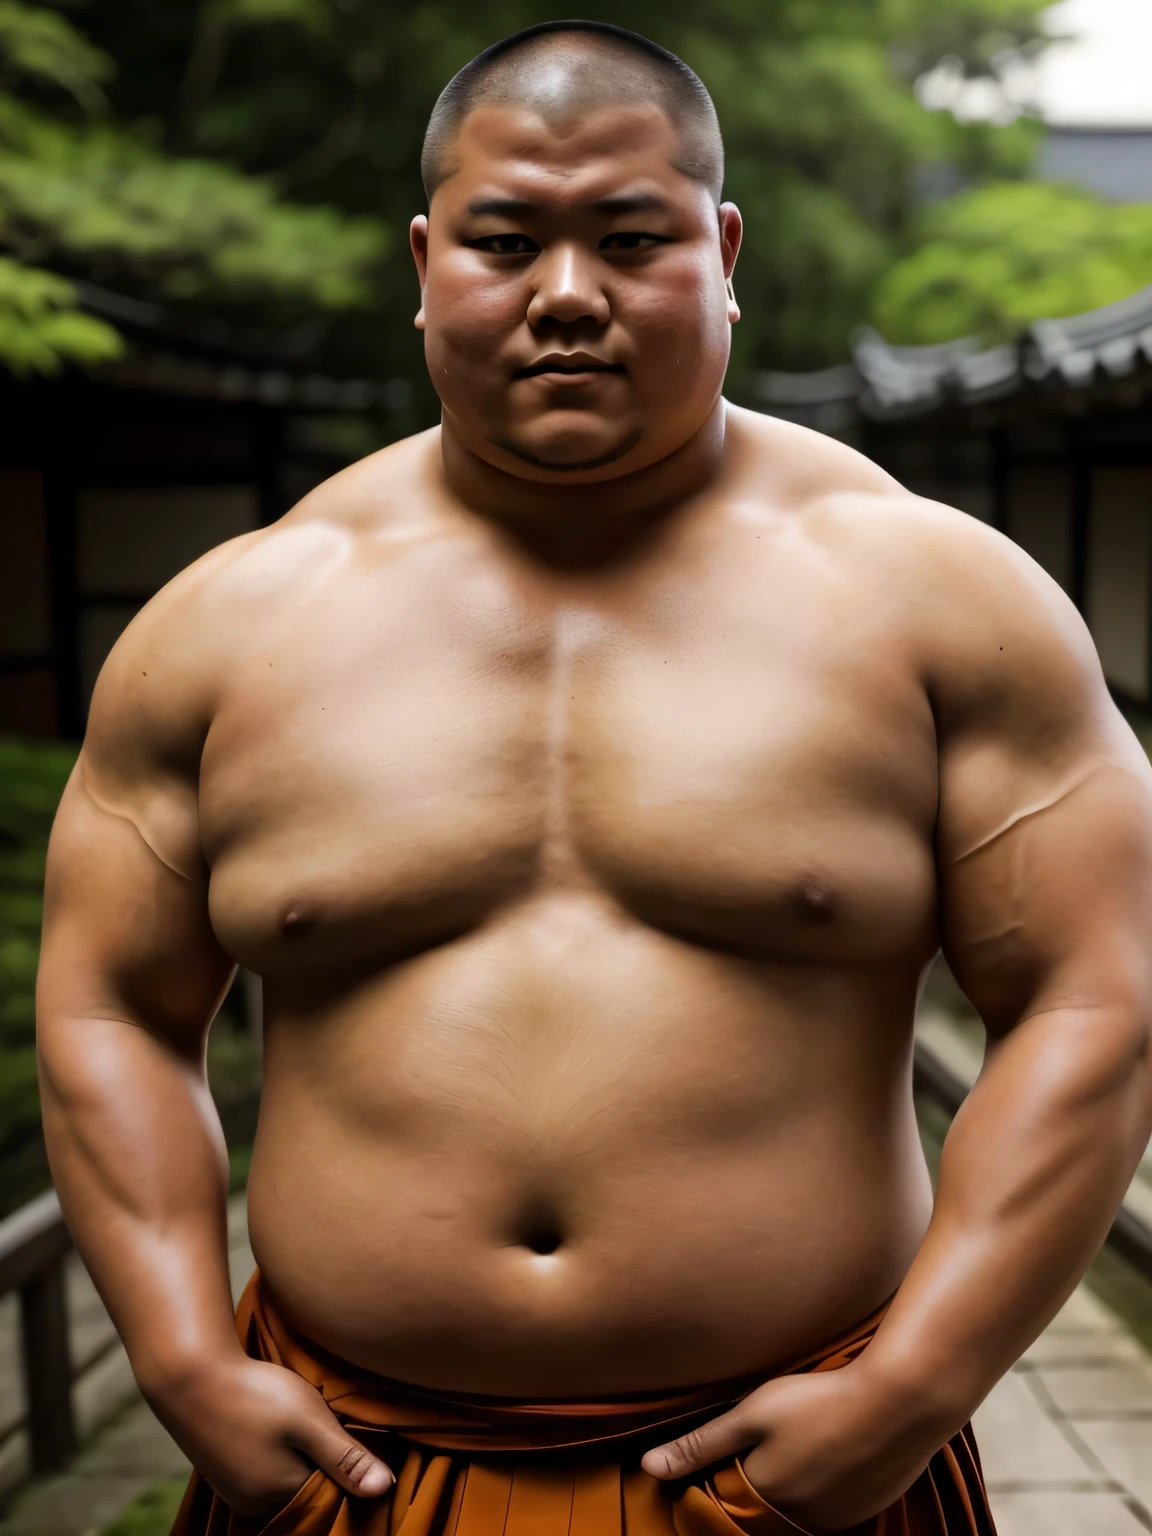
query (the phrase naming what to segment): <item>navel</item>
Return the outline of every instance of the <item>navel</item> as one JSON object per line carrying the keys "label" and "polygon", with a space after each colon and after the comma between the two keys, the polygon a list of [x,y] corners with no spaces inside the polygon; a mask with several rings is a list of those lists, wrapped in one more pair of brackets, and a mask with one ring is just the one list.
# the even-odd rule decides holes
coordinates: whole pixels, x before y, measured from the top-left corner
{"label": "navel", "polygon": [[554,1254],[562,1247],[563,1237],[558,1231],[550,1227],[532,1228],[525,1232],[522,1238],[522,1246],[532,1253],[539,1256],[549,1256]]}
{"label": "navel", "polygon": [[566,1240],[565,1226],[550,1200],[532,1200],[521,1211],[519,1219],[513,1227],[513,1243],[533,1256],[546,1257],[555,1255],[562,1247]]}

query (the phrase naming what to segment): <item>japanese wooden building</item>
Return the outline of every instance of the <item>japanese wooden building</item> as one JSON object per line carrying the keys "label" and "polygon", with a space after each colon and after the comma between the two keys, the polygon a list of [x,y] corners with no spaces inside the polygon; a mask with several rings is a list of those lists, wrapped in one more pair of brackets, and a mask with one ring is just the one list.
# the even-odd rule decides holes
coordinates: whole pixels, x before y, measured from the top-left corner
{"label": "japanese wooden building", "polygon": [[1120,700],[1146,709],[1152,701],[1152,291],[1151,287],[1126,300],[1070,319],[1039,322],[1017,344],[988,349],[969,339],[934,347],[894,348],[869,329],[856,334],[851,364],[807,374],[766,373],[759,378],[758,403],[764,410],[839,436],[863,450],[914,492],[951,504],[999,528],[1031,554],[1066,590],[1088,621],[1109,683]]}
{"label": "japanese wooden building", "polygon": [[[342,382],[151,345],[97,373],[27,383],[0,374],[0,731],[78,736],[96,673],[116,637],[140,606],[180,568],[225,538],[271,521],[320,480],[355,456],[354,435],[332,428],[374,422],[381,441],[406,429],[407,383]],[[764,373],[757,382],[759,407],[853,442],[914,491],[947,502],[1002,529],[1038,560],[1068,592],[1089,621],[1110,684],[1121,699],[1147,708],[1152,702],[1152,287],[1125,301],[1072,319],[1039,323],[1015,345],[984,350],[971,339],[925,348],[893,348],[869,330],[855,336],[851,363],[809,374]]]}
{"label": "japanese wooden building", "polygon": [[116,637],[143,603],[174,574],[213,545],[275,519],[318,482],[357,454],[333,424],[363,426],[374,418],[381,430],[396,412],[400,383],[339,382],[176,351],[148,349],[90,375],[74,373],[52,380],[20,381],[0,373],[0,730],[40,736],[79,736],[96,674]]}

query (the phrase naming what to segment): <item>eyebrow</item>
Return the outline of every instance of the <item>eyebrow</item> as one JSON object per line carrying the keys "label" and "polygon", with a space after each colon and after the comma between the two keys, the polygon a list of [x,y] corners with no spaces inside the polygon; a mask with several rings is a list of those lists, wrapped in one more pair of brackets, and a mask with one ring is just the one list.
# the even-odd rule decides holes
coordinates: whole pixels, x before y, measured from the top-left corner
{"label": "eyebrow", "polygon": [[667,211],[669,205],[664,198],[654,193],[637,193],[612,196],[597,200],[592,206],[596,212],[612,215],[622,215],[640,212]]}
{"label": "eyebrow", "polygon": [[[610,196],[597,200],[591,205],[594,212],[609,216],[618,216],[643,212],[667,211],[668,205],[665,199],[653,192]],[[546,205],[525,199],[507,198],[480,198],[468,202],[466,210],[471,217],[494,216],[514,219],[543,211]]]}

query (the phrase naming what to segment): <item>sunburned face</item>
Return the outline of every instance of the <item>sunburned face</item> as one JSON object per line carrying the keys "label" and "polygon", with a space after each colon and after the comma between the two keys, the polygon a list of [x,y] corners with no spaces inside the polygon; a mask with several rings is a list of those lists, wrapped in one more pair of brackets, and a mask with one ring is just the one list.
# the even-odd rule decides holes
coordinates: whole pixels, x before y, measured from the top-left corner
{"label": "sunburned face", "polygon": [[412,242],[421,282],[427,362],[449,426],[467,448],[496,466],[535,480],[567,482],[605,479],[648,466],[688,441],[707,419],[719,396],[728,359],[730,324],[739,314],[726,287],[740,243],[740,217],[732,204],[718,210],[706,187],[675,168],[679,146],[673,125],[657,104],[588,109],[558,124],[527,105],[483,104],[466,116],[455,148],[454,171],[435,192],[429,218],[413,220]]}

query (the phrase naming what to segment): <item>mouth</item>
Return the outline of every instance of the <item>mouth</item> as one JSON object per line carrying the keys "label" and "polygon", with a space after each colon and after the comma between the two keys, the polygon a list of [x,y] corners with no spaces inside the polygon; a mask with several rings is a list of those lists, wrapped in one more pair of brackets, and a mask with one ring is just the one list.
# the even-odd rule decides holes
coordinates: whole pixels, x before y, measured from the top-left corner
{"label": "mouth", "polygon": [[552,354],[544,357],[532,364],[517,370],[514,376],[518,379],[541,377],[573,383],[588,382],[597,375],[610,374],[621,374],[625,371],[623,367],[586,354],[574,353],[570,354]]}

